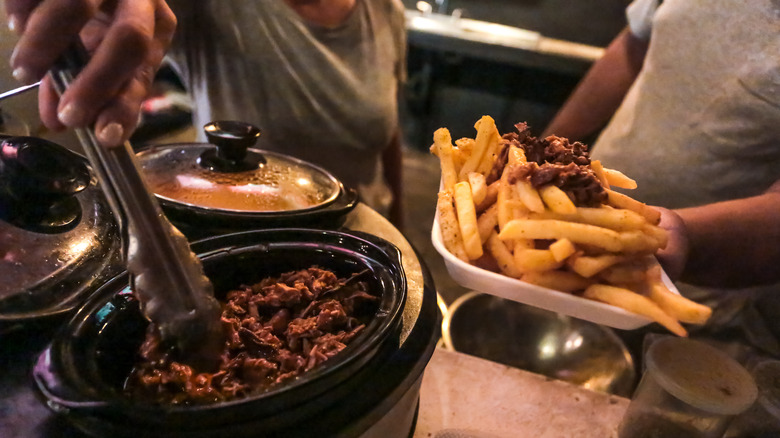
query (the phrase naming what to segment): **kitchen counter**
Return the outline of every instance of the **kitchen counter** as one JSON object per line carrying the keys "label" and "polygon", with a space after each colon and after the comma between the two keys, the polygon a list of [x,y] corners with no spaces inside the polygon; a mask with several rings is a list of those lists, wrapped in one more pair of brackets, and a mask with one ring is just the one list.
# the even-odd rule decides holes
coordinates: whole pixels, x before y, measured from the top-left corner
{"label": "kitchen counter", "polygon": [[409,46],[435,51],[452,53],[473,58],[520,67],[527,67],[569,74],[583,74],[597,60],[604,54],[604,48],[548,37],[537,32],[512,26],[449,15],[434,13],[425,13],[407,9],[405,14]]}
{"label": "kitchen counter", "polygon": [[608,438],[617,436],[617,427],[628,404],[628,399],[588,390],[566,382],[554,380],[540,375],[461,353],[449,351],[439,347],[434,353],[423,377],[420,399],[420,411],[414,438],[486,438],[549,437]]}

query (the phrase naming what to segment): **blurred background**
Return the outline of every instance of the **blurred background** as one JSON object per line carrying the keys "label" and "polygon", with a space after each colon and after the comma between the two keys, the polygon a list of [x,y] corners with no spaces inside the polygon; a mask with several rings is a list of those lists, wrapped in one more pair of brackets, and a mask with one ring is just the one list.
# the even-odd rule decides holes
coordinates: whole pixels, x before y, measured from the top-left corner
{"label": "blurred background", "polygon": [[[405,138],[405,156],[404,160],[406,223],[404,233],[432,271],[440,295],[448,305],[466,292],[450,279],[430,241],[439,177],[439,163],[428,151],[434,130],[447,126],[454,138],[475,136],[474,123],[483,115],[490,115],[496,120],[500,133],[511,131],[516,122],[528,122],[534,134],[540,133],[589,67],[602,53],[603,49],[625,25],[624,10],[629,0],[595,0],[586,2],[561,0],[430,0],[426,2],[403,0],[407,13],[408,47],[408,80],[400,106]],[[158,75],[155,93],[146,103],[141,124],[133,139],[134,145],[191,141],[195,132],[189,121],[189,99],[174,73],[165,67]],[[68,132],[57,133],[46,131],[37,117],[37,91],[33,91],[0,102],[1,132],[22,133],[43,137],[76,150],[80,149],[74,134]],[[20,86],[12,77],[7,63],[16,39],[3,25],[0,34],[0,74],[0,92]]]}

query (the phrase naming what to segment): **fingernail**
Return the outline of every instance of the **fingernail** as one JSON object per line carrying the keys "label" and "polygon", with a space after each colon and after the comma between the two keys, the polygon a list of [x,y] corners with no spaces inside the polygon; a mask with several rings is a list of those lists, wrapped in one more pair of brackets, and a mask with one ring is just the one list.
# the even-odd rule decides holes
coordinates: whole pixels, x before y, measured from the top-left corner
{"label": "fingernail", "polygon": [[18,53],[18,45],[13,50],[9,59],[9,64],[12,68],[12,75],[16,80],[25,84],[30,84],[35,82],[35,78],[31,74],[25,67],[21,66],[14,67]]}
{"label": "fingernail", "polygon": [[102,145],[109,147],[117,146],[122,143],[124,131],[122,126],[118,123],[114,122],[108,124],[99,131],[97,135],[98,139]]}
{"label": "fingernail", "polygon": [[8,28],[11,32],[16,33],[19,28],[19,18],[15,15],[9,15],[8,18]]}
{"label": "fingernail", "polygon": [[71,127],[79,127],[84,123],[85,113],[82,109],[72,103],[68,103],[68,104],[58,111],[58,117],[61,122],[65,125]]}
{"label": "fingernail", "polygon": [[22,67],[18,67],[12,70],[12,74],[15,79],[20,82],[24,84],[31,84],[35,82],[34,78],[26,68]]}

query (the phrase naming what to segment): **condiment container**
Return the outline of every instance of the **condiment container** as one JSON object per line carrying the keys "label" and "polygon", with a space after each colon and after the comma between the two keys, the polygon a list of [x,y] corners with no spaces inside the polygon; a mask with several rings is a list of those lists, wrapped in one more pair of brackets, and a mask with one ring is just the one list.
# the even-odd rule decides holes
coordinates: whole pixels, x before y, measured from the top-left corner
{"label": "condiment container", "polygon": [[780,360],[772,359],[763,359],[750,368],[758,389],[757,401],[746,411],[735,418],[725,436],[729,438],[768,437],[780,437]]}
{"label": "condiment container", "polygon": [[645,356],[645,371],[619,427],[619,438],[718,438],[722,437],[732,418],[748,409],[756,399],[757,387],[749,372],[731,357],[712,346],[703,342],[684,338],[667,337],[656,341],[650,346]]}

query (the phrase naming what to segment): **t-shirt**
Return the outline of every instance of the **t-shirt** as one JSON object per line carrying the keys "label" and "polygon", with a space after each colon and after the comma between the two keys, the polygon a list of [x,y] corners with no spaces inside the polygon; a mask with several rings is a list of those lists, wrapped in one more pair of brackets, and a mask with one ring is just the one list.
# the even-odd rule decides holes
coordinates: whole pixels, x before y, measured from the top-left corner
{"label": "t-shirt", "polygon": [[671,208],[685,207],[760,194],[780,177],[780,3],[773,0],[665,0],[638,0],[629,7],[629,23],[640,38],[651,29],[648,52],[642,70],[619,109],[593,146],[593,157],[602,161],[605,166],[619,169],[636,179],[639,187],[629,193],[642,201]]}
{"label": "t-shirt", "polygon": [[214,120],[238,120],[254,124],[262,130],[257,147],[290,155],[319,165],[333,173],[347,185],[358,189],[363,201],[380,210],[389,205],[390,195],[381,173],[381,153],[399,129],[397,98],[400,82],[404,81],[406,47],[403,6],[398,0],[357,0],[354,9],[345,22],[336,27],[325,27],[306,21],[282,0],[240,0],[228,1],[206,0],[171,0],[170,4],[179,21],[177,32],[169,57],[192,96],[194,108],[194,126],[199,128]]}
{"label": "t-shirt", "polygon": [[[626,193],[644,202],[669,208],[682,208],[761,194],[780,178],[780,3],[776,0],[635,0],[627,10],[629,26],[636,36],[649,39],[649,47],[642,69],[621,105],[592,148],[592,158],[601,160],[604,166],[621,170],[636,180],[639,187]],[[780,296],[777,285],[737,290],[705,289],[678,283],[681,293],[715,307],[713,316],[705,329],[717,331],[730,326],[740,327],[750,341],[766,350],[780,355],[780,343],[769,332],[765,321],[773,321],[777,315],[761,317],[756,301]],[[780,306],[778,298],[766,302]]]}

